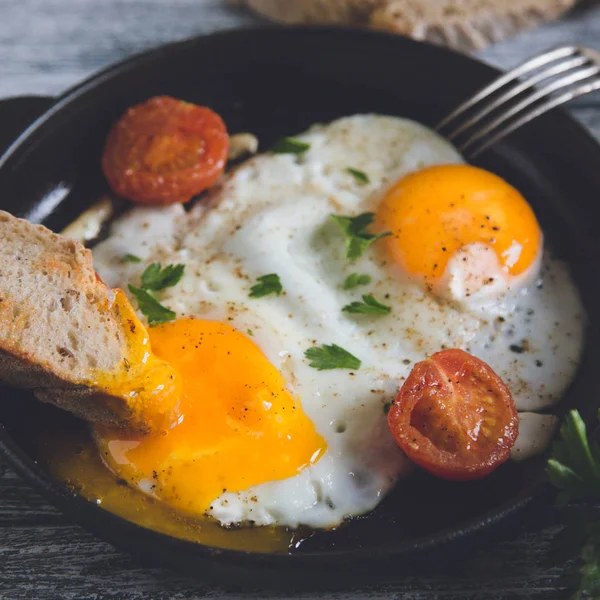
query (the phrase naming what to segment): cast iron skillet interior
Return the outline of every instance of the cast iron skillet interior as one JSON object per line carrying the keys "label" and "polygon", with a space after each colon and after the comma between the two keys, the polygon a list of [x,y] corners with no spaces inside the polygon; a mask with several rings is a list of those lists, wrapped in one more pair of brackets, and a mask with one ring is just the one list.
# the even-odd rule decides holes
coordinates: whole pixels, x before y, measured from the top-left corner
{"label": "cast iron skillet interior", "polygon": [[[395,36],[339,29],[267,28],[221,33],[159,48],[105,70],[57,100],[11,147],[0,162],[0,208],[59,230],[108,189],[98,168],[104,139],[110,125],[131,105],[155,95],[167,94],[213,108],[222,115],[231,133],[249,131],[257,134],[264,150],[280,135],[297,133],[313,123],[355,113],[372,112],[404,116],[432,125],[455,105],[497,74],[491,67],[443,49]],[[3,387],[0,409],[0,447],[13,466],[63,511],[100,536],[147,559],[226,584],[339,586],[359,581],[381,581],[400,577],[398,565],[432,552],[453,554],[458,539],[467,548],[527,505],[540,489],[545,457],[519,465],[509,463],[481,482],[450,484],[419,473],[398,486],[371,515],[350,522],[337,531],[318,533],[302,542],[287,555],[266,555],[215,549],[171,538],[122,520],[74,494],[42,470],[32,454],[31,423],[42,421],[50,408],[41,406],[28,394]],[[590,317],[586,351],[579,376],[558,410],[577,406],[591,420],[598,389],[594,367],[600,359],[595,306],[600,298],[594,260],[599,250],[596,229],[600,215],[600,150],[593,138],[561,112],[553,112],[511,136],[510,140],[482,156],[479,164],[494,171],[519,188],[530,201],[555,252],[570,263]],[[15,100],[1,111],[0,121],[15,125]],[[21,108],[26,112],[39,102],[24,100]]]}

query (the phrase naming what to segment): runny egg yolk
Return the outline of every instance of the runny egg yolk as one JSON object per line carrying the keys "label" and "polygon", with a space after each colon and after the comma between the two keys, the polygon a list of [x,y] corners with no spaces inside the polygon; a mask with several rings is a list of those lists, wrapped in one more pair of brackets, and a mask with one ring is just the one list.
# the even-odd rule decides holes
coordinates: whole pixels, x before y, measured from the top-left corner
{"label": "runny egg yolk", "polygon": [[124,324],[123,330],[126,351],[122,360],[116,369],[109,371],[91,371],[85,383],[105,394],[104,403],[110,406],[115,419],[120,421],[120,426],[143,433],[163,431],[174,424],[179,416],[182,387],[181,376],[169,362],[158,357],[151,351],[149,336],[146,329],[137,316],[127,297],[121,289],[115,289],[113,299],[106,308],[113,318]]}
{"label": "runny egg yolk", "polygon": [[191,319],[183,319],[152,328],[149,335],[155,356],[169,361],[182,377],[181,420],[177,425],[157,435],[137,436],[102,427],[96,427],[96,440],[104,460],[117,476],[176,508],[191,513],[205,513],[213,500],[226,491],[235,492],[269,481],[292,477],[320,458],[326,450],[326,443],[286,386],[284,378],[251,339],[225,323]]}
{"label": "runny egg yolk", "polygon": [[379,229],[393,232],[384,242],[395,262],[409,275],[421,280],[431,289],[443,276],[449,261],[458,251],[476,243],[483,244],[494,251],[501,270],[506,278],[519,276],[535,265],[541,245],[541,232],[533,210],[520,193],[501,178],[485,170],[468,165],[443,165],[422,169],[401,179],[388,190],[378,208],[376,222]]}

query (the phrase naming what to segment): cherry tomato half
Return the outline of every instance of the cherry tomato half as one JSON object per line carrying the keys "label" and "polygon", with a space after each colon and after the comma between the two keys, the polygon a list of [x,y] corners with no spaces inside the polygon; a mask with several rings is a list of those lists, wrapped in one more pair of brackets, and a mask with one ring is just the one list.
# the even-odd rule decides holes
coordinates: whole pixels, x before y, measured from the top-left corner
{"label": "cherry tomato half", "polygon": [[483,361],[459,349],[448,349],[434,354],[429,358],[416,364],[400,390],[388,414],[388,424],[398,444],[411,460],[434,475],[445,479],[461,481],[476,479],[486,476],[507,460],[518,435],[518,415],[510,392],[499,376]]}
{"label": "cherry tomato half", "polygon": [[157,205],[187,202],[195,195],[211,186],[223,172],[227,158],[229,139],[225,126],[220,116],[208,108],[199,106],[166,96],[152,98],[127,110],[123,117],[113,125],[108,135],[102,159],[102,169],[112,189],[117,193],[135,202]]}

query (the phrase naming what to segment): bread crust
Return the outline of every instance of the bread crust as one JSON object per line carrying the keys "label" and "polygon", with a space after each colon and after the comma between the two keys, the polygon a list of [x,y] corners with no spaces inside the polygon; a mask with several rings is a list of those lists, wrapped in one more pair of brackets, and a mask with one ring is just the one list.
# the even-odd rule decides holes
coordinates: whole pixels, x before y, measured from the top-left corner
{"label": "bread crust", "polygon": [[141,433],[145,433],[151,430],[150,426],[137,418],[132,410],[122,398],[109,396],[92,387],[57,376],[50,365],[44,366],[35,362],[35,357],[20,358],[13,352],[0,349],[0,380],[12,386],[31,390],[40,401],[54,405],[73,414],[78,417],[89,422],[98,423],[123,429],[133,429]]}
{"label": "bread crust", "polygon": [[491,43],[499,41],[542,22],[558,18],[575,4],[576,0],[469,0],[229,0],[237,5],[244,4],[259,14],[279,22],[291,24],[311,23],[365,26],[397,33],[466,51],[482,48]]}
{"label": "bread crust", "polygon": [[312,23],[351,25],[368,23],[369,15],[377,8],[384,5],[384,0],[235,0],[235,4],[245,4],[253,10],[264,16],[277,21],[291,24]]}

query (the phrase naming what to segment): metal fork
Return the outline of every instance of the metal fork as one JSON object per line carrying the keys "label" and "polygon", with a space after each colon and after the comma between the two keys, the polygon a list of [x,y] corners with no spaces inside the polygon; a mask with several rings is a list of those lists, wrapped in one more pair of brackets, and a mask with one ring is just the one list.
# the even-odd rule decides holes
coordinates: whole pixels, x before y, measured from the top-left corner
{"label": "metal fork", "polygon": [[523,63],[511,71],[501,76],[460,105],[436,126],[437,131],[455,144],[466,157],[474,158],[484,150],[509,134],[547,111],[600,88],[600,52],[585,47],[565,46],[541,54]]}

